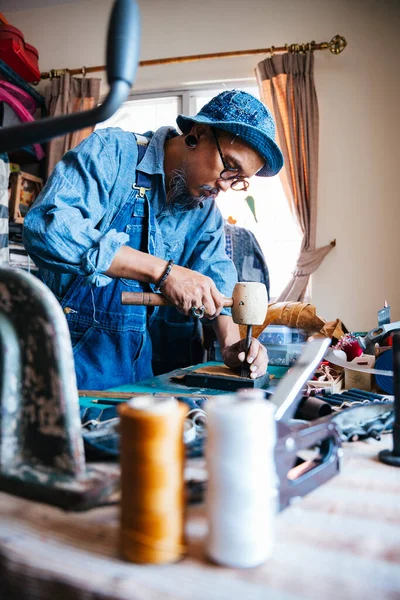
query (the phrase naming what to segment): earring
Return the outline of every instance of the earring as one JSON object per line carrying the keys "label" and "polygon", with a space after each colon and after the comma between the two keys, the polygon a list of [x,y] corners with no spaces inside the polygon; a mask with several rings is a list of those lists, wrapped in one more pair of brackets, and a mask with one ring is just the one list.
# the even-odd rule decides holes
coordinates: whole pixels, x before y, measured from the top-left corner
{"label": "earring", "polygon": [[196,148],[198,144],[198,139],[196,136],[189,134],[185,137],[185,144],[190,148]]}

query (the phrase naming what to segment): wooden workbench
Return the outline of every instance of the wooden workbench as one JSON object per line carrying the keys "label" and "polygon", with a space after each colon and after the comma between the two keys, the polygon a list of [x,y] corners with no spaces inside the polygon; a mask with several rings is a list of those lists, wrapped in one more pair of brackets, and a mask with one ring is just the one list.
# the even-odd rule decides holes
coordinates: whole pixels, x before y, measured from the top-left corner
{"label": "wooden workbench", "polygon": [[344,446],[344,464],[341,474],[277,516],[277,539],[272,559],[261,567],[245,570],[227,569],[208,563],[203,554],[206,527],[203,504],[189,507],[187,525],[188,555],[182,562],[166,566],[139,566],[119,560],[115,551],[118,527],[118,506],[95,509],[85,513],[66,513],[56,508],[0,493],[0,600],[182,600],[291,600],[350,599],[393,600],[400,599],[400,470],[382,464],[376,459],[379,449],[391,446],[392,439],[389,435],[380,442],[358,442]]}

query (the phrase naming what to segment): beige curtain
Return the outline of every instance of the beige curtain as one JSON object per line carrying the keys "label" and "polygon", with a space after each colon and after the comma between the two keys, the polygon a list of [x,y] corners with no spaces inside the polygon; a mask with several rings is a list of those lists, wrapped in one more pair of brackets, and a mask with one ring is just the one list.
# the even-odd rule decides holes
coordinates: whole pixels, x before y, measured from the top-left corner
{"label": "beige curtain", "polygon": [[319,120],[317,97],[314,82],[314,56],[311,51],[303,54],[287,53],[273,56],[259,63],[256,68],[256,74],[260,90],[261,97],[266,105],[272,110],[277,124],[277,141],[284,155],[285,165],[281,172],[282,181],[291,209],[297,220],[303,234],[303,238],[299,257],[291,279],[277,300],[300,301],[304,299],[310,275],[318,268],[324,258],[335,243],[316,249],[317,192],[318,170]]}
{"label": "beige curtain", "polygon": [[[45,91],[45,99],[47,111],[50,116],[56,116],[69,114],[75,112],[80,112],[93,108],[98,105],[100,94],[100,79],[88,78],[85,77],[81,78],[73,77],[68,73],[57,78],[52,79]],[[49,142],[47,146],[47,176],[50,174],[56,164],[68,150],[76,146],[92,132],[95,127],[89,127],[54,139]]]}

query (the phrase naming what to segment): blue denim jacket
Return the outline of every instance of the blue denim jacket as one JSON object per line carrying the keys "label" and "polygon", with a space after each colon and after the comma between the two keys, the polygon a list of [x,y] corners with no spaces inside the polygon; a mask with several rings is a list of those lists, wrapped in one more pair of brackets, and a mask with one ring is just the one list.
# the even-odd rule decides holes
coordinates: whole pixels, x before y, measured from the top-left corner
{"label": "blue denim jacket", "polygon": [[[138,153],[135,135],[117,128],[107,128],[93,133],[74,149],[67,152],[55,168],[44,188],[24,220],[24,243],[27,251],[41,270],[41,277],[58,297],[62,298],[78,275],[84,276],[88,284],[100,287],[109,284],[111,279],[105,275],[120,247],[128,242],[129,234],[110,229],[110,223],[129,195],[135,182]],[[235,267],[225,252],[225,240],[222,214],[212,200],[193,210],[177,209],[171,211],[166,204],[164,164],[164,144],[167,138],[178,135],[174,128],[164,127],[144,135],[151,141],[138,169],[151,177],[152,187],[147,196],[160,230],[155,236],[152,253],[166,259],[172,258],[179,265],[188,267],[212,278],[221,293],[230,296],[237,279]],[[230,314],[230,309],[224,309],[223,314]]]}

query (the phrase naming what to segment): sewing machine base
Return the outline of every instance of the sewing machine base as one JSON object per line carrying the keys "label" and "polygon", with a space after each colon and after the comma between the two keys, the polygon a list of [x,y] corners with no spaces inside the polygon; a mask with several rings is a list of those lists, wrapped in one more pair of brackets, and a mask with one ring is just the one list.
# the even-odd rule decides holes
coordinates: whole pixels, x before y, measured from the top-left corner
{"label": "sewing machine base", "polygon": [[65,475],[50,473],[43,469],[29,467],[25,464],[11,473],[0,475],[0,490],[14,495],[60,507],[65,510],[80,511],[114,502],[113,497],[119,486],[120,472],[118,464],[106,463],[87,467],[84,477],[80,478]]}
{"label": "sewing machine base", "polygon": [[107,474],[100,465],[86,465],[79,412],[79,402],[70,336],[65,316],[57,300],[46,286],[34,276],[16,269],[0,268],[0,490],[56,505],[66,509],[81,510],[105,503],[115,489],[119,478],[119,472]]}

